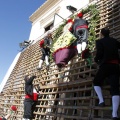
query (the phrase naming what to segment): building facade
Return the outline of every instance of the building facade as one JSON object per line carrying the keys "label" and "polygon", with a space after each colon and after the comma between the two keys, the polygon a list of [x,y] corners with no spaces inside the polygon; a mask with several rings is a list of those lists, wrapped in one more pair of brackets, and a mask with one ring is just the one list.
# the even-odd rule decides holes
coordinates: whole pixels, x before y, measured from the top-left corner
{"label": "building facade", "polygon": [[[30,33],[29,40],[34,40],[34,44],[35,43],[39,40],[44,37],[46,32],[51,29],[52,30],[56,29],[63,20],[64,19],[66,19],[73,13],[66,8],[66,7],[70,5],[76,8],[78,9],[76,10],[79,10],[84,7],[89,3],[89,0],[84,0],[86,1],[80,0],[74,0],[74,2],[70,0],[46,0],[46,2],[37,9],[29,18],[30,21],[32,25]],[[2,82],[1,81],[0,89],[1,87],[0,92],[1,92],[9,77],[19,57],[17,56],[20,56],[21,52],[16,55],[15,59],[11,65]]]}

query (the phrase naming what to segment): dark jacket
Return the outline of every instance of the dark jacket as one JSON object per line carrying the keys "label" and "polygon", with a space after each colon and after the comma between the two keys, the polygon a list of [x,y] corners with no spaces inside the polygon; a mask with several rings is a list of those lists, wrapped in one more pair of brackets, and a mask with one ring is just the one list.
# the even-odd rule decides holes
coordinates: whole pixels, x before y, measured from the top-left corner
{"label": "dark jacket", "polygon": [[76,34],[76,30],[78,26],[80,26],[84,25],[88,26],[88,24],[87,20],[81,18],[77,18],[73,21],[75,22],[73,23],[71,32],[75,35]]}
{"label": "dark jacket", "polygon": [[46,46],[50,46],[52,42],[52,39],[47,37],[45,37],[44,40],[44,45]]}
{"label": "dark jacket", "polygon": [[45,47],[41,48],[42,54],[49,55],[50,51],[50,46],[52,42],[52,39],[47,37],[45,37],[44,40],[44,46],[46,46],[46,49]]}
{"label": "dark jacket", "polygon": [[118,60],[119,62],[119,58],[118,49],[120,49],[120,41],[119,43],[116,39],[109,37],[105,37],[101,39],[96,41],[96,51],[97,49],[96,54],[95,59],[94,59],[96,63],[99,63],[97,64],[102,65],[104,63],[108,63],[110,61],[114,60]]}
{"label": "dark jacket", "polygon": [[34,78],[36,78],[36,76],[33,76],[28,79],[30,80],[25,80],[25,94],[32,95],[33,93],[33,86],[32,81],[33,83]]}

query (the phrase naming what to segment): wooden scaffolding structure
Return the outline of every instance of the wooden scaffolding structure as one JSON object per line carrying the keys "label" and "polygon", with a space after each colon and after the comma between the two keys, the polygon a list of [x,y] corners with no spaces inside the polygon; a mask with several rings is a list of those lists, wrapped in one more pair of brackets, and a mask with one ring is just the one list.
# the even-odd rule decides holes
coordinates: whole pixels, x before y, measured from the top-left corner
{"label": "wooden scaffolding structure", "polygon": [[[36,43],[26,48],[21,54],[5,86],[4,85],[3,93],[0,97],[0,105],[1,103],[0,111],[0,115],[5,115],[12,104],[17,106],[18,110],[19,111],[15,112],[11,118],[13,120],[21,120],[23,116],[23,103],[25,94],[24,91],[24,77],[27,73],[31,75],[33,74],[38,77],[34,80],[34,84],[36,87],[39,85],[42,92],[37,104],[34,112],[35,120],[111,120],[111,114],[112,110],[111,103],[111,97],[109,91],[110,87],[106,85],[103,88],[104,92],[104,96],[106,107],[97,107],[98,99],[93,89],[93,85],[92,81],[95,75],[97,70],[97,66],[92,59],[92,67],[87,67],[86,61],[81,59],[76,56],[70,61],[66,68],[65,68],[60,72],[58,71],[56,66],[54,62],[51,63],[49,70],[44,66],[40,72],[36,70],[41,55],[39,45],[39,40]],[[96,30],[97,34],[99,34],[100,29],[106,26],[110,28],[111,36],[116,37],[120,42],[120,0],[98,0],[96,4],[100,12],[100,20],[98,23]],[[93,59],[95,52],[92,53]],[[58,76],[62,75],[62,77]]]}

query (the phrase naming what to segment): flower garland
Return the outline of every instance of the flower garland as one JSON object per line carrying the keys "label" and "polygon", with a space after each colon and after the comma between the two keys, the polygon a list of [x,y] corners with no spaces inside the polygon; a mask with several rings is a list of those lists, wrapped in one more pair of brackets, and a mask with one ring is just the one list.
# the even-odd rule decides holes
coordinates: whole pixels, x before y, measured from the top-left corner
{"label": "flower garland", "polygon": [[90,50],[94,50],[95,44],[95,40],[97,39],[96,28],[98,24],[100,16],[99,18],[99,11],[96,6],[95,4],[93,5],[91,5],[86,8],[87,9],[82,9],[83,14],[89,13],[88,14],[90,15],[89,24],[89,30],[88,43],[88,47]]}
{"label": "flower garland", "polygon": [[[97,38],[96,32],[96,28],[98,24],[99,20],[99,11],[96,6],[95,4],[89,6],[85,9],[83,9],[80,11],[84,14],[89,14],[90,17],[88,21],[89,21],[89,31],[88,42],[88,46],[89,50],[92,50],[90,51],[94,50],[95,45],[95,41]],[[66,24],[67,20],[65,21],[64,22],[64,23],[58,27],[53,35],[53,43],[51,44],[54,44],[59,37],[60,37],[63,32],[63,29]],[[69,18],[74,19],[76,15],[73,15]],[[52,55],[51,53],[50,58],[52,61]]]}
{"label": "flower garland", "polygon": [[[95,4],[89,6],[85,9],[83,9],[80,11],[84,14],[88,14],[87,13],[90,15],[89,24],[89,33],[88,42],[88,46],[90,50],[93,50],[95,45],[95,40],[97,39],[96,34],[96,28],[98,24],[99,18],[99,10],[97,9]],[[62,33],[63,29],[63,28],[66,24],[66,21],[61,25],[58,27],[53,36],[53,41],[55,42],[59,37]],[[69,18],[73,19],[75,16],[76,15],[73,15]]]}

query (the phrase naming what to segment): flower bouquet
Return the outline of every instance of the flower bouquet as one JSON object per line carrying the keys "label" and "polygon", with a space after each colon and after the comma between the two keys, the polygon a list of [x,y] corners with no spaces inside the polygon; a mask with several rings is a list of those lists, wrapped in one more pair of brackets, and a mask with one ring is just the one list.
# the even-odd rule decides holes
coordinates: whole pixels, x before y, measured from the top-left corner
{"label": "flower bouquet", "polygon": [[92,57],[89,49],[88,48],[86,49],[83,51],[82,50],[81,56],[83,60],[84,58],[87,62],[87,66],[91,66],[92,64]]}

